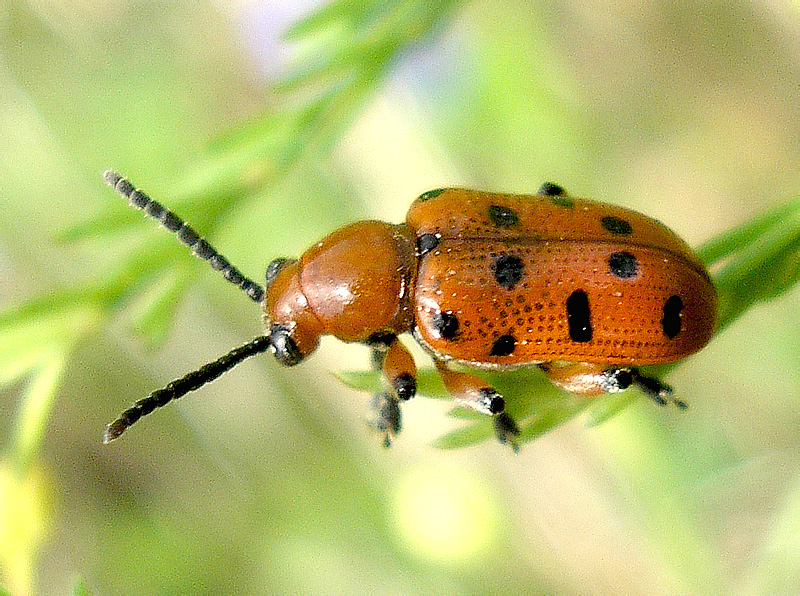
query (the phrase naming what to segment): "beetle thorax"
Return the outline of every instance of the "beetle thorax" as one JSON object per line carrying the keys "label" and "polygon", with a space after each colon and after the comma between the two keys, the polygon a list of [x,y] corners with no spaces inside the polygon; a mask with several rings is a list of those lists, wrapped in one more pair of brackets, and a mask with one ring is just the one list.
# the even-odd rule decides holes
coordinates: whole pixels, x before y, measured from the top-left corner
{"label": "beetle thorax", "polygon": [[267,330],[276,325],[288,329],[300,352],[306,357],[316,347],[320,335],[329,334],[348,342],[364,341],[376,333],[387,331],[402,333],[411,330],[413,316],[412,301],[416,258],[414,237],[408,226],[372,221],[362,221],[341,228],[307,250],[298,261],[286,262],[269,285],[264,305]]}

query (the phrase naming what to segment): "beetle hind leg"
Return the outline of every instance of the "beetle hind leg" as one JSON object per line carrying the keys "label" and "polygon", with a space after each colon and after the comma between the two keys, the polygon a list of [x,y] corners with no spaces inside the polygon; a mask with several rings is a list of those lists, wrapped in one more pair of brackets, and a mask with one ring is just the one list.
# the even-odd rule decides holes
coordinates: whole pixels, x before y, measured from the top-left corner
{"label": "beetle hind leg", "polygon": [[519,450],[515,439],[519,434],[519,430],[513,418],[505,412],[505,402],[502,396],[492,387],[477,376],[467,373],[455,371],[448,368],[445,363],[437,360],[435,366],[446,389],[453,397],[456,402],[484,414],[493,416],[495,433],[499,441],[503,444],[509,444],[515,452]]}
{"label": "beetle hind leg", "polygon": [[688,407],[687,403],[672,396],[673,391],[672,387],[655,378],[642,375],[636,368],[630,370],[633,376],[632,383],[647,396],[658,404],[664,406],[669,402],[674,403],[679,409],[684,410]]}
{"label": "beetle hind leg", "polygon": [[553,384],[560,388],[575,394],[589,397],[624,391],[633,385],[656,403],[663,406],[671,402],[681,409],[686,409],[687,403],[672,397],[672,388],[668,385],[655,378],[642,375],[638,368],[632,367],[610,367],[600,364],[573,362],[548,362],[540,364],[539,368],[543,371]]}

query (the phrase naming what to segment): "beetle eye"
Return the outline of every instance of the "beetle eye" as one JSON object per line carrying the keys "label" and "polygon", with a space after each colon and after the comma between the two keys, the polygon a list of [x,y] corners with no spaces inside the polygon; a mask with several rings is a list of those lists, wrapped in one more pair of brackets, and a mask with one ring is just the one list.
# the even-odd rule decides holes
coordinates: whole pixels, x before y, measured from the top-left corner
{"label": "beetle eye", "polygon": [[277,360],[284,366],[293,366],[298,364],[302,361],[304,357],[291,337],[289,329],[281,325],[273,324],[270,330],[270,338],[271,350]]}
{"label": "beetle eye", "polygon": [[282,269],[287,265],[296,261],[296,259],[280,258],[276,258],[267,265],[265,279],[266,277],[266,289],[269,289],[270,286]]}

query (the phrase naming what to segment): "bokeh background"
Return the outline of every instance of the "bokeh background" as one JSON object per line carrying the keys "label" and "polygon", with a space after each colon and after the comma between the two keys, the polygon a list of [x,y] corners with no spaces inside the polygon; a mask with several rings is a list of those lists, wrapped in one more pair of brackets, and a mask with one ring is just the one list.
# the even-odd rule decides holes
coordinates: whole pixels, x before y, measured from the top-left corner
{"label": "bokeh background", "polygon": [[[588,429],[581,416],[526,444],[517,456],[494,442],[445,451],[430,444],[462,422],[446,416],[451,404],[421,397],[404,406],[405,430],[389,452],[365,424],[371,396],[345,388],[332,373],[368,368],[368,350],[327,339],[312,360],[290,371],[261,356],[145,420],[113,445],[100,445],[103,427],[134,400],[261,332],[259,308],[104,187],[99,173],[112,166],[193,223],[244,271],[257,279],[272,257],[296,255],[338,225],[364,217],[400,222],[412,198],[430,188],[459,185],[499,191],[533,192],[547,179],[577,194],[632,207],[660,219],[695,246],[798,195],[800,181],[800,3],[791,0],[603,1],[336,2],[300,1],[2,1],[0,6],[0,306],[9,311],[30,306],[31,328],[4,341],[0,401],[0,583],[13,594],[83,592],[102,594],[239,593],[455,593],[796,594],[800,589],[800,297],[798,289],[751,309],[699,353],[668,374],[690,410],[660,409],[642,398],[605,423]],[[286,39],[290,26],[315,13],[324,15]]]}

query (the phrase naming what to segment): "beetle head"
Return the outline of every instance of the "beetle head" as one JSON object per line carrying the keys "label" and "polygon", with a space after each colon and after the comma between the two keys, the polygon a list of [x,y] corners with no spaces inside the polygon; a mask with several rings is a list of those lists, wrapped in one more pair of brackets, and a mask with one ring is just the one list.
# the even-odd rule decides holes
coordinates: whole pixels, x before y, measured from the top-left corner
{"label": "beetle head", "polygon": [[273,260],[268,266],[266,272],[266,286],[264,304],[264,322],[270,342],[270,349],[278,361],[285,366],[293,366],[299,363],[316,349],[323,329],[319,321],[312,311],[300,286],[299,271],[299,260],[279,258]]}

